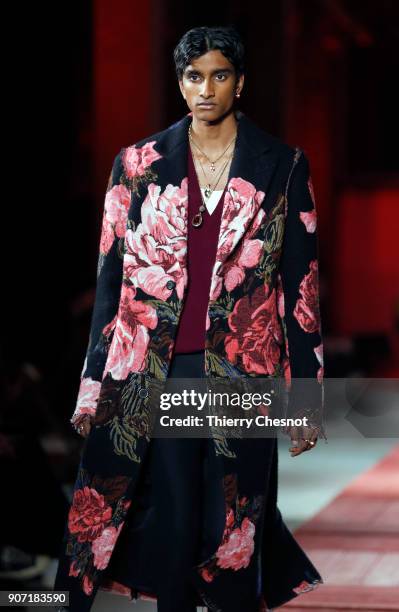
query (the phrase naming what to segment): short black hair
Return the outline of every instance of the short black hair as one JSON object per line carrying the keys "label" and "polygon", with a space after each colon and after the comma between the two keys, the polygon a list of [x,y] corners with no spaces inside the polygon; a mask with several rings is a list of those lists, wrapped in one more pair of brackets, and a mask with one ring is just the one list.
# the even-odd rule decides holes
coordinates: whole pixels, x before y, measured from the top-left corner
{"label": "short black hair", "polygon": [[230,62],[234,67],[238,79],[244,72],[244,46],[241,38],[236,29],[232,26],[209,27],[204,26],[191,29],[184,34],[175,48],[173,54],[176,72],[179,81],[181,80],[185,69],[193,60],[212,50],[219,50]]}

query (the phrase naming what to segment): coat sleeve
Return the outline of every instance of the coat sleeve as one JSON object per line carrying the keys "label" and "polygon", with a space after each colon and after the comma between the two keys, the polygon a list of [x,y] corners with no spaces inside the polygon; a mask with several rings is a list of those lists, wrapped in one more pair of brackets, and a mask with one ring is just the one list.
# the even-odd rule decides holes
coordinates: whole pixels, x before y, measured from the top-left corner
{"label": "coat sleeve", "polygon": [[318,242],[317,225],[317,215],[309,163],[303,152],[297,148],[287,185],[285,204],[285,227],[279,273],[280,309],[285,339],[287,369],[285,376],[289,392],[287,404],[286,417],[308,417],[308,424],[318,429],[319,435],[325,436],[323,421],[324,404],[323,367],[323,347],[319,299]]}
{"label": "coat sleeve", "polygon": [[115,330],[123,273],[123,246],[130,201],[130,191],[120,182],[123,174],[122,150],[115,158],[106,191],[102,217],[102,224],[99,247],[95,297],[91,320],[90,334],[83,367],[81,372],[80,383],[76,405],[70,421],[75,428],[84,415],[94,415],[97,407],[97,402],[100,392],[103,372],[105,368],[109,347]]}

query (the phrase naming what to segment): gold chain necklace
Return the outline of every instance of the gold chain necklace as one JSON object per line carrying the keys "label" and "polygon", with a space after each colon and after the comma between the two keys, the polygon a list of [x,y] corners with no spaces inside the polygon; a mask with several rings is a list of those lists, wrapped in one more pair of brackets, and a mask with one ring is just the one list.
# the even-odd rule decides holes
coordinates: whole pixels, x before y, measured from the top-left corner
{"label": "gold chain necklace", "polygon": [[212,161],[207,155],[199,146],[194,140],[192,136],[192,124],[190,124],[189,129],[189,136],[191,141],[197,148],[206,158],[210,164],[210,169],[213,173],[217,170],[215,165],[224,155],[231,145],[235,140],[237,136],[237,133],[232,140],[223,152],[216,160]]}
{"label": "gold chain necklace", "polygon": [[[224,172],[228,163],[232,160],[232,154],[226,161],[223,166],[221,170],[213,187],[211,188],[210,189],[208,195],[207,193],[208,189],[205,189],[205,195],[207,199],[211,196],[214,191],[215,191],[220,179]],[[198,177],[198,171],[196,165],[196,160],[198,160],[202,168],[202,166],[201,161],[193,155],[194,160],[195,160],[194,164],[196,168],[197,175]]]}
{"label": "gold chain necklace", "polygon": [[[231,160],[232,156],[231,154],[228,159],[226,161],[221,171],[218,176],[216,181],[213,187],[212,188],[210,183],[208,183],[204,191],[204,192],[206,199],[210,198],[213,192],[216,188],[223,173],[226,167],[227,163]],[[193,159],[198,161],[201,167],[205,180],[207,180],[207,177],[201,161],[199,158],[194,155],[193,151],[192,150]],[[197,172],[197,177],[198,175],[198,170]],[[196,166],[196,163],[193,164]]]}
{"label": "gold chain necklace", "polygon": [[[202,213],[206,210],[206,206],[203,197],[202,192],[200,187],[200,192],[202,204],[200,206],[197,213],[192,220],[192,224],[195,228],[201,226],[203,222],[203,218]],[[219,175],[217,180],[208,197],[211,195],[216,188],[222,175],[226,169],[227,165],[232,160],[233,154],[226,160],[226,161]],[[198,179],[198,173],[195,161],[196,161],[197,157],[193,154],[194,164],[195,169]],[[202,165],[200,161],[201,167]],[[199,184],[199,179],[198,182]]]}

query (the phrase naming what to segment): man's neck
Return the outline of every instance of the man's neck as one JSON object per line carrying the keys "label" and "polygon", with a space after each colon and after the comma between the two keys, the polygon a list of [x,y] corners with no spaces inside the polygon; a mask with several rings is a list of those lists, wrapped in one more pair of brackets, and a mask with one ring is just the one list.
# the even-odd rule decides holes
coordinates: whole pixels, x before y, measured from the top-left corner
{"label": "man's neck", "polygon": [[192,136],[195,142],[210,158],[214,157],[223,152],[236,135],[237,129],[237,121],[233,111],[217,122],[210,122],[198,120],[194,117],[193,118],[191,130]]}

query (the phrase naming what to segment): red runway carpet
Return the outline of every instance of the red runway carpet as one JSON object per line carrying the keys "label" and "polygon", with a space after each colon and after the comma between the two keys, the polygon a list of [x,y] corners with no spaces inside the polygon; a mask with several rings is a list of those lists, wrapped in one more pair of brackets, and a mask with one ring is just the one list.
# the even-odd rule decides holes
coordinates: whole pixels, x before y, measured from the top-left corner
{"label": "red runway carpet", "polygon": [[360,610],[366,612],[399,610],[399,445],[376,465],[356,479],[328,505],[295,532],[296,537],[323,576],[325,583],[315,590],[301,595],[279,609],[294,612],[309,610],[327,612]]}

